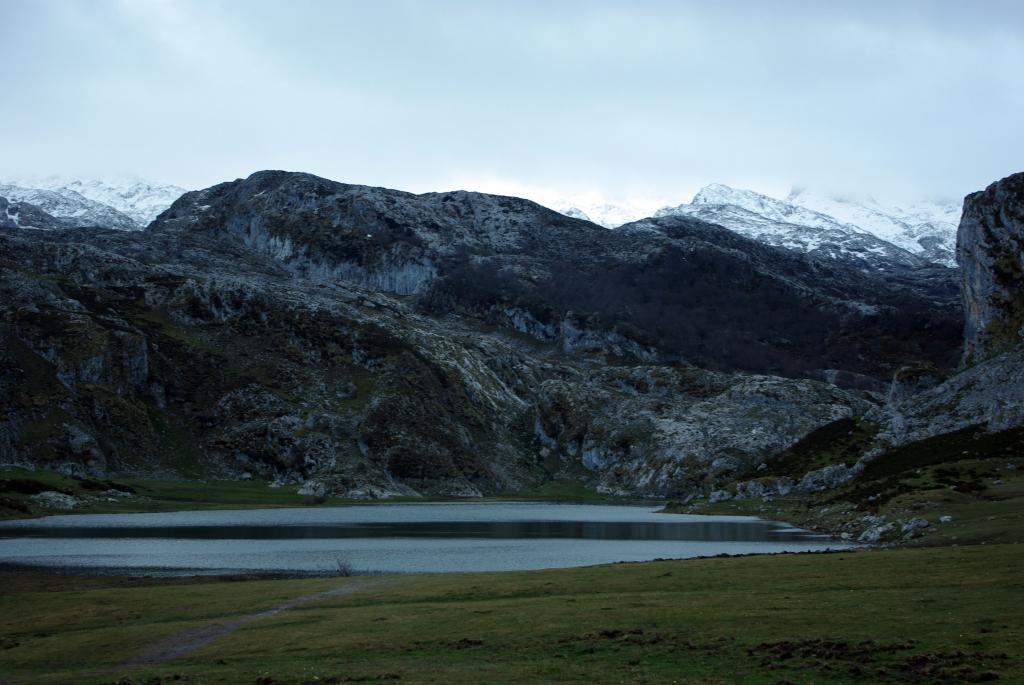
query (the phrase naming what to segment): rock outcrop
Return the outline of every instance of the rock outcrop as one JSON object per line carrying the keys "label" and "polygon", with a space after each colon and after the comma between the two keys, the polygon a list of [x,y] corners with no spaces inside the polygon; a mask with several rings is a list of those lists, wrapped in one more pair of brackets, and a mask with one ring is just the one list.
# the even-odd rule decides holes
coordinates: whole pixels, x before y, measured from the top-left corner
{"label": "rock outcrop", "polygon": [[1024,173],[1018,173],[994,183],[984,190],[967,196],[958,233],[957,260],[961,269],[965,318],[965,360],[969,363],[986,358],[1005,348],[1024,342]]}
{"label": "rock outcrop", "polygon": [[25,202],[11,201],[4,197],[0,196],[0,228],[9,228],[47,230],[56,230],[74,227],[71,223],[50,214],[35,205]]}
{"label": "rock outcrop", "polygon": [[946,380],[935,369],[921,366],[903,369],[896,374],[886,404],[875,412],[874,418],[883,426],[875,452],[975,426],[992,433],[1024,425],[1024,172],[991,184],[986,190],[969,195],[965,200],[963,216],[959,228],[957,254],[961,272],[965,319],[963,359],[966,365]]}

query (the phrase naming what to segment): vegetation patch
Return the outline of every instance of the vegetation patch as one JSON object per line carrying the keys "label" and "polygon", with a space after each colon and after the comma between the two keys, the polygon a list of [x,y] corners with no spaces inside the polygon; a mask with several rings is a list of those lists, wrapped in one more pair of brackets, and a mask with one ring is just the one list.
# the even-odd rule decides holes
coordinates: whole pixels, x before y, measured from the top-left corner
{"label": "vegetation patch", "polygon": [[898,474],[921,467],[954,462],[975,458],[1004,455],[1008,458],[1024,454],[1024,428],[1017,428],[991,434],[980,427],[970,427],[958,431],[932,437],[892,449],[869,463],[862,474],[864,481]]}
{"label": "vegetation patch", "polygon": [[878,430],[877,426],[867,421],[843,418],[816,429],[796,443],[767,462],[767,475],[778,476],[789,476],[798,480],[803,474],[832,464],[845,463],[849,465],[855,463],[871,443]]}
{"label": "vegetation patch", "polygon": [[767,670],[790,669],[807,669],[859,681],[882,682],[983,682],[999,680],[999,673],[994,669],[1005,665],[1009,658],[1006,654],[977,652],[969,653],[959,650],[952,652],[918,653],[908,656],[903,653],[914,651],[919,644],[913,640],[885,644],[870,640],[853,643],[847,641],[817,638],[801,640],[786,640],[762,643],[747,650],[747,655],[760,659],[760,666]]}

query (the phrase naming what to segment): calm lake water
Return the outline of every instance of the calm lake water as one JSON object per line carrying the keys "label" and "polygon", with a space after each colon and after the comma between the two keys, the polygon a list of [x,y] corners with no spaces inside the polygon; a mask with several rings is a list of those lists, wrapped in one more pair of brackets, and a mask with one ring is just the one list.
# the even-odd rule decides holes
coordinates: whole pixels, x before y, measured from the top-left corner
{"label": "calm lake water", "polygon": [[519,570],[581,566],[614,562],[716,555],[835,549],[848,546],[785,524],[750,517],[659,514],[656,507],[640,506],[476,502],[388,504],[323,508],[192,511],[146,514],[68,515],[0,522],[0,562],[76,568],[106,569],[132,573],[228,573],[241,571],[330,572],[342,561],[358,572],[454,572]]}

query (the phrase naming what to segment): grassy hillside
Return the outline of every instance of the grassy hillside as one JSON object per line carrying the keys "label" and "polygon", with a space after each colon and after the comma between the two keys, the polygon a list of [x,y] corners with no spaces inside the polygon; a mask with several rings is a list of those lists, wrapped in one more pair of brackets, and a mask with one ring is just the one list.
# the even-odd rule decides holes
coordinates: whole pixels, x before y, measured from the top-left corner
{"label": "grassy hillside", "polygon": [[[838,535],[846,531],[853,539],[870,524],[863,522],[866,516],[899,523],[917,519],[927,521],[929,526],[916,529],[911,536],[903,536],[900,525],[881,541],[905,544],[963,544],[1024,542],[1024,428],[992,433],[970,428],[898,447],[872,460],[860,474],[838,488],[815,492],[792,491],[784,496],[742,498],[713,502],[703,499],[683,504],[671,502],[666,511],[691,513],[744,514],[788,521],[801,526]],[[840,463],[853,464],[871,427],[845,420],[816,431],[773,460],[761,480],[767,483],[782,475],[798,480],[807,470]]]}

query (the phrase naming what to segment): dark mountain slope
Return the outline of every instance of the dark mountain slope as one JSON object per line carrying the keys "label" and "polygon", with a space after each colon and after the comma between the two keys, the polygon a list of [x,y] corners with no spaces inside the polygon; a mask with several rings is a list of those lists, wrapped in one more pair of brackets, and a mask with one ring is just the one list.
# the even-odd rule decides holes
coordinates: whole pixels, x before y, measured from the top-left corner
{"label": "dark mountain slope", "polygon": [[378,188],[340,184],[306,174],[261,171],[246,179],[186,194],[149,227],[155,234],[198,233],[217,240],[229,237],[275,259],[293,274],[322,281],[346,281],[401,295],[415,295],[422,310],[436,314],[458,312],[559,343],[564,349],[592,349],[653,359],[677,359],[714,368],[815,376],[837,369],[884,379],[902,363],[923,359],[947,367],[956,357],[961,327],[957,291],[952,270],[935,267],[869,275],[845,265],[766,246],[716,226],[682,216],[646,220],[612,231],[555,213],[527,200],[465,192],[412,194]]}
{"label": "dark mountain slope", "polygon": [[526,487],[552,477],[574,477],[612,492],[686,493],[756,465],[811,430],[836,419],[864,412],[868,403],[825,383],[717,373],[680,365],[611,365],[585,354],[570,354],[488,330],[471,317],[422,315],[408,301],[346,282],[332,283],[295,276],[277,260],[226,235],[190,231],[114,232],[0,230],[0,463],[56,468],[68,473],[277,479],[305,483],[306,493],[332,492],[357,497],[420,493],[473,494]]}

